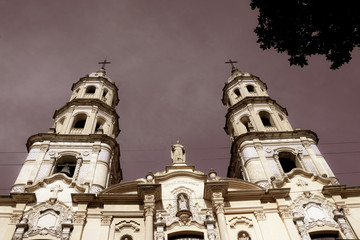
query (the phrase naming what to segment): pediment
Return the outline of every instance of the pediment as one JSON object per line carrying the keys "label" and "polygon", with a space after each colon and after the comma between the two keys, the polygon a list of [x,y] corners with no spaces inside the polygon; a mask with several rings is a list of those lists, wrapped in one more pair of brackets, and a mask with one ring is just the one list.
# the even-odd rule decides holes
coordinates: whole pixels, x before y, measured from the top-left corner
{"label": "pediment", "polygon": [[314,174],[315,173],[304,171],[303,169],[297,168],[295,168],[285,175],[286,176],[281,179],[277,179],[273,181],[277,188],[288,187],[290,187],[290,183],[296,178],[300,176],[305,179],[309,179],[311,181],[316,182],[322,185],[327,185],[331,184],[331,180],[329,178],[325,178]]}

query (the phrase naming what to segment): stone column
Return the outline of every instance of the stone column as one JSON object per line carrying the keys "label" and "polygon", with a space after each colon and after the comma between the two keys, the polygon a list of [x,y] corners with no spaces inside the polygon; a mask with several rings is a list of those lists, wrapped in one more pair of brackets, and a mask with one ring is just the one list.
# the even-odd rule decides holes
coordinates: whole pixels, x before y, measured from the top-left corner
{"label": "stone column", "polygon": [[63,126],[60,133],[63,134],[69,134],[73,123],[74,117],[72,114],[73,114],[75,107],[76,106],[72,106],[68,109],[67,114],[65,120],[63,124]]}
{"label": "stone column", "polygon": [[288,233],[288,238],[292,240],[293,239],[297,240],[298,239],[298,235],[297,230],[295,226],[292,218],[291,209],[288,207],[280,207],[279,209],[279,213],[285,225],[286,229]]}
{"label": "stone column", "polygon": [[326,174],[326,170],[322,167],[318,160],[316,155],[311,147],[311,145],[309,141],[304,137],[300,137],[302,144],[310,156],[311,159],[314,165],[318,172],[318,175],[321,176],[322,174]]}
{"label": "stone column", "polygon": [[73,180],[71,181],[76,182],[78,177],[81,165],[83,160],[80,154],[75,158],[77,158],[76,167],[74,172],[73,179]]}
{"label": "stone column", "polygon": [[71,215],[65,222],[61,224],[62,229],[61,238],[59,239],[64,240],[68,240],[70,239],[70,235],[72,228],[73,230],[73,225],[71,221]]}
{"label": "stone column", "polygon": [[308,236],[307,231],[305,227],[304,221],[304,216],[302,216],[298,213],[294,213],[294,217],[293,220],[297,226],[298,232],[300,235],[300,239],[303,240],[310,240]]}
{"label": "stone column", "polygon": [[111,216],[103,216],[105,215],[101,216],[101,225],[100,229],[102,238],[104,239],[108,239],[109,237],[109,233],[110,227],[113,217]]}
{"label": "stone column", "polygon": [[83,233],[84,227],[86,220],[87,204],[79,204],[78,207],[78,211],[75,212],[73,219],[73,231],[70,237],[71,240],[77,240],[82,239],[82,235]]}
{"label": "stone column", "polygon": [[340,227],[342,231],[345,235],[347,239],[356,239],[353,233],[352,232],[350,227],[348,223],[345,218],[345,215],[338,210],[336,209],[333,211],[334,215],[334,219],[336,220]]}
{"label": "stone column", "polygon": [[12,240],[22,240],[23,238],[23,237],[24,232],[28,229],[28,220],[26,216],[24,217],[23,217],[21,221],[17,224],[16,225],[16,229],[14,234]]}
{"label": "stone column", "polygon": [[156,230],[154,234],[154,240],[165,240],[165,236],[164,232],[165,228],[166,225],[164,221],[161,213],[158,213],[156,217],[156,221],[154,225]]}
{"label": "stone column", "polygon": [[153,240],[154,233],[153,231],[154,227],[153,223],[153,219],[155,207],[155,196],[153,195],[145,195],[144,198],[144,206],[145,224],[145,240]]}
{"label": "stone column", "polygon": [[207,230],[208,238],[210,240],[216,240],[218,235],[215,229],[215,222],[216,222],[211,211],[207,211],[206,216],[206,218],[204,222],[205,225]]}
{"label": "stone column", "polygon": [[[254,142],[254,146],[256,150],[260,160],[262,166],[265,173],[264,179],[260,182],[262,182],[262,184],[258,184],[265,188],[269,188],[269,180],[272,175],[272,174],[269,168],[268,160],[266,159],[264,151],[261,143],[259,139],[254,139],[253,142]],[[257,182],[259,182],[260,178]]]}
{"label": "stone column", "polygon": [[220,237],[221,240],[230,240],[228,233],[225,216],[224,213],[224,199],[221,192],[216,192],[212,194],[212,204],[217,216],[218,223],[219,227]]}
{"label": "stone column", "polygon": [[268,233],[270,233],[266,220],[266,216],[263,210],[258,210],[253,212],[257,220],[260,230],[261,234],[263,237],[263,239],[270,239],[273,237]]}

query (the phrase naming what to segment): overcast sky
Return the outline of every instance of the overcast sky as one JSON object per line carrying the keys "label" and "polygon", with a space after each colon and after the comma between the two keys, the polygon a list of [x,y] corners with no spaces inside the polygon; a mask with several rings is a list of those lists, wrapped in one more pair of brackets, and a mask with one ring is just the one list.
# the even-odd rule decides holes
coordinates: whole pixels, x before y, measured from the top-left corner
{"label": "overcast sky", "polygon": [[195,165],[197,170],[207,173],[212,166],[220,176],[225,177],[229,161],[231,141],[224,131],[226,108],[221,101],[223,84],[230,74],[231,66],[224,64],[228,57],[238,61],[237,67],[241,70],[258,76],[267,83],[270,96],[289,111],[289,119],[293,128],[310,129],[317,133],[320,139],[319,148],[342,184],[359,185],[360,171],[360,130],[359,91],[360,59],[358,49],[353,54],[353,60],[339,70],[329,70],[330,63],[321,56],[312,57],[307,68],[289,67],[288,57],[272,51],[262,51],[256,42],[257,38],[253,31],[257,23],[257,12],[251,10],[247,0],[194,0],[108,1],[73,0],[51,1],[43,0],[23,1],[0,1],[0,61],[1,83],[0,106],[0,188],[2,194],[7,194],[17,175],[26,156],[25,144],[29,136],[41,132],[47,132],[53,123],[53,113],[67,102],[71,95],[71,85],[86,74],[97,71],[100,67],[97,63],[107,56],[111,64],[107,66],[107,74],[118,85],[120,102],[116,109],[120,117],[121,132],[118,138],[121,148],[121,164],[126,182],[142,177],[149,171],[155,172],[163,171],[166,165],[170,165],[170,145],[179,139],[186,149],[188,164]]}

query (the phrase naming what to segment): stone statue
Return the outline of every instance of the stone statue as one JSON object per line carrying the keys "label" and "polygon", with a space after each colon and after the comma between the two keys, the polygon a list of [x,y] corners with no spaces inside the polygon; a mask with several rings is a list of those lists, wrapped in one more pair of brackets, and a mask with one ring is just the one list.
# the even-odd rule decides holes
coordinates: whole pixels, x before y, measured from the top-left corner
{"label": "stone statue", "polygon": [[188,210],[188,206],[187,208],[188,203],[187,198],[186,200],[183,194],[181,194],[178,200],[178,205],[179,211],[184,210]]}
{"label": "stone statue", "polygon": [[180,142],[178,140],[177,143],[172,145],[171,148],[171,157],[174,165],[175,164],[184,164],[185,162],[185,147],[178,143]]}

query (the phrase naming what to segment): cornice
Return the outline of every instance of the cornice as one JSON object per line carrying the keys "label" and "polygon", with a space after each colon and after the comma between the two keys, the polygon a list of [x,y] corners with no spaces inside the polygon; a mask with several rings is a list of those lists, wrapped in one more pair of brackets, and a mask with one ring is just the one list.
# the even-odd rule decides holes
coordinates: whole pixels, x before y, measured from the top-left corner
{"label": "cornice", "polygon": [[228,190],[229,182],[225,181],[209,181],[204,184],[204,199],[211,200],[212,198],[213,193],[221,192],[223,197],[224,196],[228,193]]}
{"label": "cornice", "polygon": [[324,186],[322,192],[324,195],[333,196],[339,195],[343,198],[352,197],[359,197],[360,195],[360,186],[348,187],[345,185],[335,185],[333,186]]}
{"label": "cornice", "polygon": [[111,113],[112,115],[116,117],[116,119],[119,119],[119,117],[115,109],[102,101],[100,99],[94,98],[76,98],[68,102],[62,107],[54,112],[53,118],[55,119],[57,115],[61,114],[63,112],[67,109],[74,105],[77,106],[95,106],[99,107],[99,109],[105,112]]}
{"label": "cornice", "polygon": [[158,182],[164,181],[178,176],[185,177],[189,177],[205,181],[207,180],[207,175],[202,172],[198,171],[191,172],[189,171],[183,171],[180,170],[172,172],[167,172],[160,174],[162,175],[155,174],[155,181]]}
{"label": "cornice", "polygon": [[154,195],[155,199],[155,201],[159,201],[161,198],[161,184],[144,183],[142,184],[138,184],[137,188],[138,194],[138,196],[142,199],[146,198],[145,197],[145,195]]}
{"label": "cornice", "polygon": [[32,203],[37,201],[35,193],[10,193],[10,197],[14,200],[15,203]]}
{"label": "cornice", "polygon": [[301,176],[312,180],[318,182],[323,185],[327,185],[331,183],[331,181],[329,178],[325,178],[314,174],[315,173],[304,171],[303,169],[299,168],[295,168],[290,171],[290,172],[285,174],[285,177],[281,179],[277,179],[273,181],[273,184],[280,188],[284,186],[285,184],[289,182],[289,179],[291,179],[297,176]]}
{"label": "cornice", "polygon": [[66,175],[61,173],[56,173],[58,174],[54,174],[33,185],[27,186],[25,187],[25,191],[29,192],[33,192],[43,187],[44,187],[45,184],[50,184],[56,181],[61,180],[65,183],[69,185],[73,188],[80,192],[85,192],[86,189],[75,182],[72,182],[72,178],[67,177]]}
{"label": "cornice", "polygon": [[73,202],[75,203],[82,204],[86,204],[92,202],[96,199],[96,195],[92,193],[71,193],[71,197]]}
{"label": "cornice", "polygon": [[118,153],[119,153],[119,145],[115,139],[105,134],[100,134],[78,135],[64,134],[48,133],[41,133],[30,136],[26,144],[27,150],[29,151],[31,146],[36,142],[50,141],[51,142],[92,142],[90,143],[97,142],[101,142],[107,144]]}
{"label": "cornice", "polygon": [[120,194],[128,194],[132,192],[136,192],[138,184],[145,183],[141,181],[131,181],[129,182],[124,182],[116,184],[113,185],[105,189],[100,193],[103,194],[115,194],[113,193]]}

